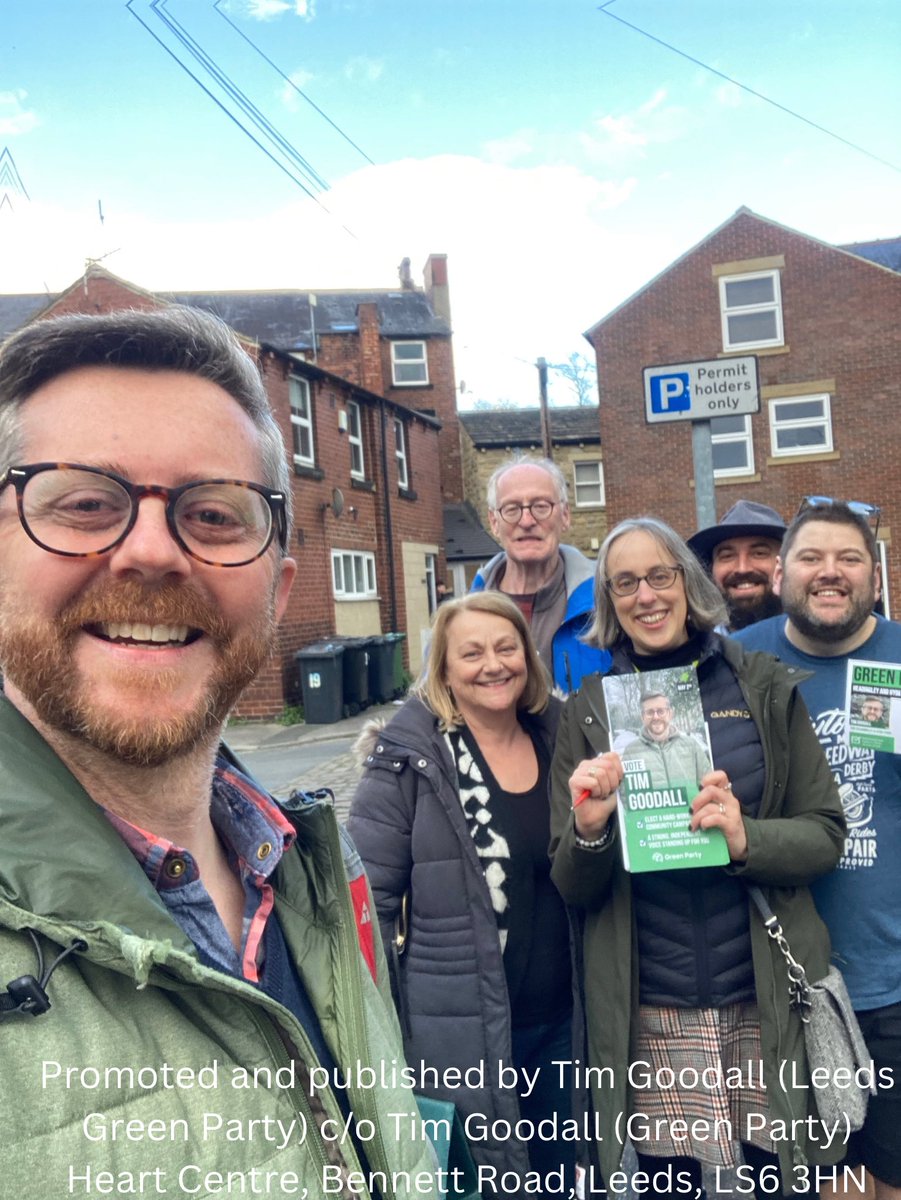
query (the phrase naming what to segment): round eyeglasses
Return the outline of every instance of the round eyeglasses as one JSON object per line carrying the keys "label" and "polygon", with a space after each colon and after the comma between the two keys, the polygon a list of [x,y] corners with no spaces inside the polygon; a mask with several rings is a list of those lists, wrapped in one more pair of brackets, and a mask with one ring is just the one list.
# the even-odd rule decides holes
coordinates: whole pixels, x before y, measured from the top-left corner
{"label": "round eyeglasses", "polygon": [[65,463],[39,463],[34,465],[10,467],[0,481],[0,491],[10,484],[16,492],[19,519],[27,535],[45,551],[69,557],[93,557],[107,553],[123,541],[136,524],[139,501],[148,496],[164,500],[168,529],[177,544],[191,557],[207,565],[226,567],[244,566],[264,554],[277,531],[283,553],[287,548],[287,520],[284,494],[248,481],[221,479],[193,481],[172,489],[156,484],[139,485],[101,468]]}
{"label": "round eyeglasses", "polygon": [[535,521],[542,521],[549,517],[559,502],[554,502],[544,499],[540,499],[528,504],[521,504],[514,502],[507,503],[501,506],[496,510],[505,522],[509,524],[515,524],[519,522],[524,511],[528,511]]}
{"label": "round eyeglasses", "polygon": [[684,571],[683,567],[679,565],[673,566],[657,566],[645,575],[640,576],[625,572],[620,573],[605,582],[605,587],[616,596],[623,597],[632,595],[637,592],[642,581],[646,582],[652,589],[657,591],[666,589],[674,583],[678,575]]}

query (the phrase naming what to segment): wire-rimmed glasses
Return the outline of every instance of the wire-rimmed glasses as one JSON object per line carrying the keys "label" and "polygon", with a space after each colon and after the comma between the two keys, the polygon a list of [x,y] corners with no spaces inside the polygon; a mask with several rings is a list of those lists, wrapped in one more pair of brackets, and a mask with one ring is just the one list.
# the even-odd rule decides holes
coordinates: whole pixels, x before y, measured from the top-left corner
{"label": "wire-rimmed glasses", "polygon": [[633,595],[638,591],[641,582],[647,582],[649,586],[656,591],[664,590],[673,585],[679,574],[685,570],[681,565],[667,566],[659,565],[645,575],[641,576],[628,572],[621,572],[606,581],[605,586],[612,594],[621,597]]}

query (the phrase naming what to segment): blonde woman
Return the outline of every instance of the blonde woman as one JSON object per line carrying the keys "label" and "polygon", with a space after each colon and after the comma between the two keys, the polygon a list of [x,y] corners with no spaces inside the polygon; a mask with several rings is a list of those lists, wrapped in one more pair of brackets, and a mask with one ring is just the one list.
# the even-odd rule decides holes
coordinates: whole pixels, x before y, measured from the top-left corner
{"label": "blonde woman", "polygon": [[[570,1091],[551,1061],[572,1059],[572,977],[567,913],[549,875],[549,772],[560,702],[549,696],[547,678],[520,610],[500,592],[481,592],[447,602],[436,611],[425,672],[407,702],[385,728],[371,731],[363,776],[351,808],[348,827],[362,855],[373,889],[388,955],[404,896],[410,897],[406,950],[395,972],[408,1063],[470,1071],[466,1088],[424,1088],[440,1098],[454,1100],[468,1124],[475,1162],[520,1174],[563,1170],[565,1183],[572,1183],[572,1142],[534,1135],[508,1136],[506,1123],[571,1117]],[[539,1082],[527,1096],[499,1086],[502,1068],[525,1070]]]}

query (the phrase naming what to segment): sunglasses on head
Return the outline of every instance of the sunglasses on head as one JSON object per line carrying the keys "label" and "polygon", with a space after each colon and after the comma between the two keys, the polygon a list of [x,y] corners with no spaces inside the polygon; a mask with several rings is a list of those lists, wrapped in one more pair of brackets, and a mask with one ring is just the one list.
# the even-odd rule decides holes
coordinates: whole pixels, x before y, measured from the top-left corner
{"label": "sunglasses on head", "polygon": [[803,498],[798,510],[798,515],[808,509],[818,507],[843,506],[856,515],[862,517],[872,524],[874,538],[878,530],[881,511],[880,507],[869,503],[850,500],[843,500],[827,496],[811,495]]}

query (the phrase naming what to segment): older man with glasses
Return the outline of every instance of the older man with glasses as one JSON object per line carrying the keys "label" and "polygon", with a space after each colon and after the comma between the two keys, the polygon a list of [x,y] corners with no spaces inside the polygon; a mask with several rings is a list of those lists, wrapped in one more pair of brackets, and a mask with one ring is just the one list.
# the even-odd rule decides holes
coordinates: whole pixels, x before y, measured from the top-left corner
{"label": "older man with glasses", "polygon": [[416,1122],[413,1095],[384,1064],[403,1062],[381,948],[365,913],[373,905],[358,857],[342,839],[330,807],[298,797],[281,807],[245,774],[220,740],[228,711],[271,654],[297,567],[287,554],[292,498],[285,449],[257,369],[225,326],[204,314],[174,307],[168,310],[60,317],[28,325],[0,348],[0,775],[0,1105],[4,1114],[3,1180],[8,1195],[56,1196],[74,1191],[173,1194],[234,1190],[258,1194],[367,1194],[369,1173],[399,1173],[399,1195],[431,1193],[433,1158]]}
{"label": "older man with glasses", "polygon": [[575,547],[560,542],[571,524],[566,481],[558,466],[549,460],[517,456],[500,465],[488,480],[487,499],[492,533],[504,548],[477,573],[471,590],[493,589],[504,592],[517,604],[528,621],[540,655],[558,688],[567,693],[578,688],[583,676],[606,669],[611,659],[607,652],[586,646],[580,637],[590,623],[593,607],[594,564]]}
{"label": "older man with glasses", "polygon": [[882,584],[877,540],[880,509],[871,503],[812,496],[805,499],[785,535],[773,584],[782,601],[784,614],[756,624],[734,635],[748,649],[768,651],[799,671],[800,689],[839,787],[849,831],[839,869],[811,885],[819,910],[829,927],[835,952],[877,1069],[884,1068],[895,1083],[872,1097],[864,1129],[850,1137],[849,1164],[863,1164],[873,1178],[876,1200],[897,1200],[901,1195],[901,945],[901,756],[848,745],[846,713],[847,684],[851,661],[901,665],[901,627],[874,612]]}

